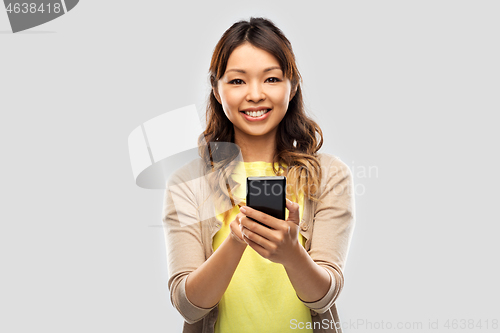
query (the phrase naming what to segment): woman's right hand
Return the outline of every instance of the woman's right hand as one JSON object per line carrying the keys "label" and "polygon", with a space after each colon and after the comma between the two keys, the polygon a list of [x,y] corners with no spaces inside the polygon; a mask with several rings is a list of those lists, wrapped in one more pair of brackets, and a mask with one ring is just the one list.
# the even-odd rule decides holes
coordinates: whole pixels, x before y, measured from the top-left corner
{"label": "woman's right hand", "polygon": [[230,233],[231,237],[239,243],[246,246],[248,244],[244,241],[243,236],[241,230],[239,219],[244,216],[241,212],[236,217],[230,224],[230,229],[231,229]]}

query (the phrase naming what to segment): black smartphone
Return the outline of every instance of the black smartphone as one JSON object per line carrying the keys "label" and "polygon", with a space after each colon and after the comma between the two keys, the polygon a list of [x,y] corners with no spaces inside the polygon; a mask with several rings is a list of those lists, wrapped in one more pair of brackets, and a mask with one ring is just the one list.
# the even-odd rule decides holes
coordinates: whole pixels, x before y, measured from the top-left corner
{"label": "black smartphone", "polygon": [[[286,176],[264,176],[262,177],[247,177],[247,182],[246,205],[250,207],[279,219],[285,220],[286,194]],[[249,218],[267,227],[270,227],[250,217]]]}

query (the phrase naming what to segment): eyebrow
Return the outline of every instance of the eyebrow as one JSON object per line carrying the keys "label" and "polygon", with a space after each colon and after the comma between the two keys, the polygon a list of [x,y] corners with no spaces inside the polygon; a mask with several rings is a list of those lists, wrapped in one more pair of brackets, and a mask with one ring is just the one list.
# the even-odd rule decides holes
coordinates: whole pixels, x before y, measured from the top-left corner
{"label": "eyebrow", "polygon": [[[281,67],[277,66],[271,66],[273,67],[265,68],[263,72],[265,73],[276,69],[281,70]],[[230,69],[225,71],[227,72],[225,73],[232,71],[241,73],[245,73],[247,72],[241,69]]]}

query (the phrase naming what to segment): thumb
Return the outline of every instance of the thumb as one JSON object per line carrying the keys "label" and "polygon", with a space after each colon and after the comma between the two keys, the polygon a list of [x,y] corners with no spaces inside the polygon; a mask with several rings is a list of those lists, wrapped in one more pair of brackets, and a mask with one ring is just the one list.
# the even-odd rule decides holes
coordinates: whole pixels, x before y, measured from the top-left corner
{"label": "thumb", "polygon": [[287,198],[286,201],[286,206],[289,211],[289,214],[287,220],[296,224],[299,225],[300,219],[300,215],[299,211],[300,207],[298,203],[292,201]]}

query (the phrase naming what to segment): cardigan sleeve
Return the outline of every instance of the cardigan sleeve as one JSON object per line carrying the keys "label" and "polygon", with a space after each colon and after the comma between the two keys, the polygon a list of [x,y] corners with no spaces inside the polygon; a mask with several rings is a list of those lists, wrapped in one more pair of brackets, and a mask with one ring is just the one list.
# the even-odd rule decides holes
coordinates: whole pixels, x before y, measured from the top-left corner
{"label": "cardigan sleeve", "polygon": [[326,270],[330,276],[330,288],[322,299],[312,302],[301,302],[309,308],[319,313],[325,313],[335,302],[344,286],[344,269],[355,224],[355,209],[353,179],[351,171],[343,161],[332,155],[324,154],[330,157],[330,161],[325,168],[322,168],[322,182],[320,186],[320,202],[317,203],[312,224],[311,246],[308,252],[313,261]]}
{"label": "cardigan sleeve", "polygon": [[167,183],[165,192],[162,217],[167,251],[168,273],[169,277],[168,281],[171,303],[183,317],[187,323],[192,324],[200,320],[208,314],[217,304],[210,308],[201,308],[190,302],[186,295],[185,287],[188,274],[194,271],[206,260],[202,241],[201,224],[196,203],[196,197],[193,191],[196,187],[197,180],[186,180],[190,177],[181,177],[182,171],[174,174]]}

